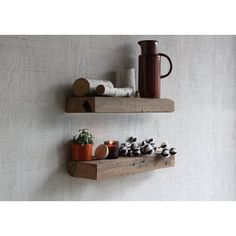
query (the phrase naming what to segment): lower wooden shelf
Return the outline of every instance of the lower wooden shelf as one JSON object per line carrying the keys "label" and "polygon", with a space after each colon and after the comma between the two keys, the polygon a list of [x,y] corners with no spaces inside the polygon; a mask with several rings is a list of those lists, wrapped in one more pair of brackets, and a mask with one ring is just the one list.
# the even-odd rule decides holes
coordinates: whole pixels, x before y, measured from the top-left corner
{"label": "lower wooden shelf", "polygon": [[107,178],[113,176],[120,176],[138,173],[162,168],[173,167],[175,164],[175,158],[176,157],[172,156],[167,159],[162,159],[158,157],[150,156],[143,156],[139,157],[121,157],[117,159],[109,160],[105,160],[83,161],[69,161],[68,166],[68,171],[71,176],[81,178],[86,178],[96,180]]}

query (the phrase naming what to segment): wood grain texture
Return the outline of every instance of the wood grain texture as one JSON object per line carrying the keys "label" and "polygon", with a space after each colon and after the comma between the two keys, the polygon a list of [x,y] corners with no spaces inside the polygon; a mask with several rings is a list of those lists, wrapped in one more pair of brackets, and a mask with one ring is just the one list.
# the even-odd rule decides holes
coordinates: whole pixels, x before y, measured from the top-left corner
{"label": "wood grain texture", "polygon": [[170,112],[174,111],[174,103],[172,100],[165,98],[158,99],[142,98],[136,98],[114,97],[72,97],[67,100],[66,107],[66,112],[71,113],[89,112],[106,113],[124,113],[147,112]]}
{"label": "wood grain texture", "polygon": [[76,161],[70,161],[68,165],[68,171],[71,176],[76,177],[98,180],[114,176],[120,176],[138,173],[162,168],[173,167],[175,164],[175,157],[171,157],[167,159],[160,159],[160,157],[150,156],[144,156],[140,157],[121,157],[117,159],[97,161],[98,160],[82,162]]}

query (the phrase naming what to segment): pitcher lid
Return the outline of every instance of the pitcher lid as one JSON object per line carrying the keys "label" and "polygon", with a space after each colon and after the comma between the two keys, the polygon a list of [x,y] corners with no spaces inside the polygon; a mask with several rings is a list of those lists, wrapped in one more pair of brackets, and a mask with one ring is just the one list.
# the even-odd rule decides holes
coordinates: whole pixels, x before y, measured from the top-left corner
{"label": "pitcher lid", "polygon": [[142,40],[137,43],[148,42],[154,42],[158,43],[160,41],[154,40]]}
{"label": "pitcher lid", "polygon": [[158,54],[159,52],[159,42],[156,40],[142,40],[138,42],[138,43],[141,47],[142,54]]}

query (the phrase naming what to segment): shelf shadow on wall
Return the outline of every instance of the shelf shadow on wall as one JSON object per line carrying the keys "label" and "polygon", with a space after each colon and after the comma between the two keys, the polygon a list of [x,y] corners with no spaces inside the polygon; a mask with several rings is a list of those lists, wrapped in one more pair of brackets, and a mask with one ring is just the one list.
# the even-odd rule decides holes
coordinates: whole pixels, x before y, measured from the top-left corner
{"label": "shelf shadow on wall", "polygon": [[[70,200],[95,201],[110,201],[117,200],[115,201],[129,200],[127,196],[136,191],[140,191],[140,188],[152,179],[153,179],[154,172],[147,172],[141,173],[131,175],[121,176],[116,176],[98,181],[94,180],[79,178],[70,177],[70,185],[72,190],[73,188],[76,193],[74,196],[72,195]],[[137,198],[131,200],[139,200],[141,196],[137,196]]]}

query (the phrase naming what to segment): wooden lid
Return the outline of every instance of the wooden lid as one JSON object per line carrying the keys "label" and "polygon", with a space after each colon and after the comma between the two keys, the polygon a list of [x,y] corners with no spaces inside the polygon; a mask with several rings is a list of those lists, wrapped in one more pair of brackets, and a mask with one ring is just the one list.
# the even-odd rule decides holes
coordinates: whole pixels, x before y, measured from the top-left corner
{"label": "wooden lid", "polygon": [[95,158],[96,160],[100,160],[104,159],[108,156],[109,150],[107,146],[103,144],[102,144],[98,146],[95,151]]}

